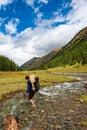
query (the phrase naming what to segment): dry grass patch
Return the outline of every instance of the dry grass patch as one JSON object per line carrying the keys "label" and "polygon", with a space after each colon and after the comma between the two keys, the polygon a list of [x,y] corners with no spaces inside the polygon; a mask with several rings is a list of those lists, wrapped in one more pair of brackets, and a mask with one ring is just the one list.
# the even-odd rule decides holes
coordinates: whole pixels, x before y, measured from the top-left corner
{"label": "dry grass patch", "polygon": [[54,72],[87,72],[87,64],[84,65],[76,64],[75,65],[69,66],[68,65],[64,67],[58,67],[51,69],[49,69],[49,71]]}
{"label": "dry grass patch", "polygon": [[87,127],[87,121],[84,121],[80,122],[80,125],[84,127]]}
{"label": "dry grass patch", "polygon": [[82,102],[86,104],[87,104],[87,95],[83,94],[85,95],[80,95],[80,97],[75,99],[77,100],[76,101]]}
{"label": "dry grass patch", "polygon": [[25,76],[27,75],[34,74],[38,76],[39,76],[40,80],[40,85],[43,86],[51,86],[56,83],[60,82],[69,81],[73,81],[76,79],[66,76],[68,75],[55,75],[46,71],[42,70],[40,71],[29,71],[13,72],[0,72],[0,100],[2,97],[2,95],[13,91],[21,90],[25,90],[26,88],[26,83]]}

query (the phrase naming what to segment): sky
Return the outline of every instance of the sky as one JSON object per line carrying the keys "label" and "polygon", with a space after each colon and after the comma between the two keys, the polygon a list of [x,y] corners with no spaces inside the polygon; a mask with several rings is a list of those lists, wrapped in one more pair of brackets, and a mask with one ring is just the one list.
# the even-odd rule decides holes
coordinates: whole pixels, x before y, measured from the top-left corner
{"label": "sky", "polygon": [[14,61],[14,62],[20,66],[26,62],[27,61],[34,57],[41,57],[47,54],[54,49],[65,45],[82,29],[87,26],[87,0],[0,0],[0,55],[3,55]]}

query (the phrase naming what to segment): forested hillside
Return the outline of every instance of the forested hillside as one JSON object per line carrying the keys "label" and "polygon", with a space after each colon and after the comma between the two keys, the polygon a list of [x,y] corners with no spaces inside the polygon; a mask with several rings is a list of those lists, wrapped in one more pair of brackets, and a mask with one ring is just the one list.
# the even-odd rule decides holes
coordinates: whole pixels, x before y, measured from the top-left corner
{"label": "forested hillside", "polygon": [[37,58],[33,58],[22,65],[21,68],[23,70],[27,70],[36,69],[40,66],[47,62],[51,59],[53,58],[51,57],[54,57],[58,52],[61,48],[57,48],[53,50],[47,54],[42,57]]}
{"label": "forested hillside", "polygon": [[80,64],[87,64],[87,27],[86,27],[83,29],[74,36],[74,37],[69,43],[62,47],[61,45],[61,48],[56,48],[47,54],[42,57],[38,58],[39,59],[34,59],[34,58],[28,61],[21,66],[21,69],[25,70],[40,69],[45,69],[52,68],[60,66],[73,65],[77,63]]}
{"label": "forested hillside", "polygon": [[15,71],[19,70],[18,64],[17,66],[15,63],[15,62],[4,56],[0,55],[0,71]]}
{"label": "forested hillside", "polygon": [[38,68],[41,69],[45,69],[53,67],[60,66],[73,65],[77,63],[83,64],[87,64],[87,27],[85,28],[78,33],[72,40],[59,51],[56,55],[57,56],[54,56],[51,60],[44,64],[40,67]]}

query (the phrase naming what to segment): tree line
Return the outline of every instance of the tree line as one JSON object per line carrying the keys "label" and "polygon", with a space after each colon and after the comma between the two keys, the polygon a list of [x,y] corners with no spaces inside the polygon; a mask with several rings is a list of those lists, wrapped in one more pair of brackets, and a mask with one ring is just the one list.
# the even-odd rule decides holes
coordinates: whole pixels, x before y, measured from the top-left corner
{"label": "tree line", "polygon": [[60,66],[73,65],[77,63],[83,64],[81,65],[87,64],[87,38],[83,38],[77,41],[74,42],[76,43],[70,44],[69,48],[67,45],[57,54],[57,55],[52,58],[54,59],[52,59],[48,62],[39,67],[39,69],[46,69]]}
{"label": "tree line", "polygon": [[7,56],[0,55],[0,71],[18,71],[20,69],[18,65],[13,61],[6,57]]}

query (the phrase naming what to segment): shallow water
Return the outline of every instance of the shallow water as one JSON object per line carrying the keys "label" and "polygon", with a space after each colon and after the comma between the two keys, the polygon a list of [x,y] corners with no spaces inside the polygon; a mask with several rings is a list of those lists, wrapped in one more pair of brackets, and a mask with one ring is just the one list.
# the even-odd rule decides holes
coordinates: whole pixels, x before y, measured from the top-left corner
{"label": "shallow water", "polygon": [[71,92],[76,93],[80,93],[78,92],[80,88],[84,87],[84,82],[66,82],[64,83],[60,83],[56,85],[53,87],[54,86],[51,87],[47,86],[49,87],[45,87],[39,91],[39,93],[44,95],[52,97],[52,98],[57,95],[62,95],[60,96],[65,95],[66,95],[68,90],[69,92],[73,93]]}
{"label": "shallow water", "polygon": [[[86,79],[87,77],[87,73],[83,74],[85,73],[80,73],[79,76],[76,72],[75,74],[73,73],[74,74],[69,73],[71,77],[72,75],[74,78],[74,76],[81,80],[77,81],[78,82],[69,82],[59,83],[54,86],[48,87],[50,86],[47,86],[43,88],[40,89],[38,93],[39,95],[40,93],[40,97],[42,94],[41,101],[43,97],[44,100],[45,98],[44,97],[48,97],[47,100],[50,98],[51,99],[52,99],[58,96],[65,98],[69,97],[69,95],[73,93],[80,94],[82,93],[83,89],[85,83],[87,83]],[[0,104],[0,130],[2,129],[3,130],[4,123],[4,119],[5,119],[7,115],[11,114],[15,116],[17,120],[17,118],[20,116],[26,112],[24,111],[27,111],[26,103],[27,105],[28,101],[23,98],[23,92],[16,94],[16,96],[14,96],[14,97],[10,99],[6,99],[5,101]],[[22,130],[29,130],[33,124],[32,125],[32,121],[33,120],[29,121],[28,126],[21,129]],[[81,90],[82,88],[82,92]],[[25,118],[27,118],[26,116]]]}

